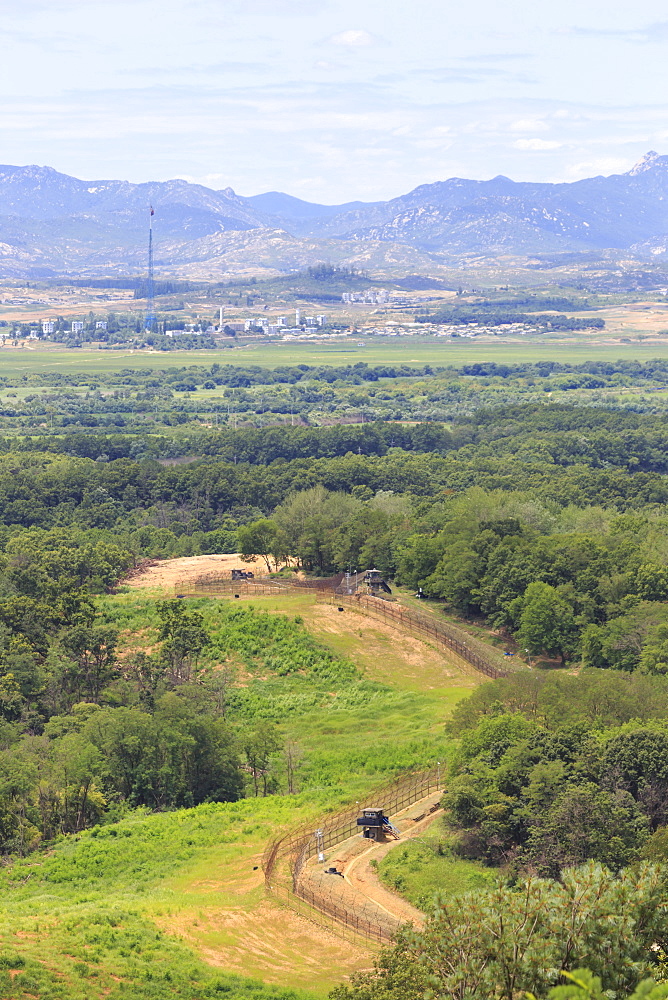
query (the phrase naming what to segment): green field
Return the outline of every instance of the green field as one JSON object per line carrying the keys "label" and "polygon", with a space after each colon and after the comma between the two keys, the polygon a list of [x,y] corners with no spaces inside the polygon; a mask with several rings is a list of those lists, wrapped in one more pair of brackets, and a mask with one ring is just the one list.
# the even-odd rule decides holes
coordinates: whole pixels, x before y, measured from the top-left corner
{"label": "green field", "polygon": [[274,366],[299,364],[320,365],[342,365],[361,362],[370,364],[463,365],[479,361],[514,362],[541,360],[556,360],[573,363],[595,360],[646,360],[668,357],[668,342],[651,340],[611,344],[591,338],[575,338],[565,341],[543,339],[500,343],[481,340],[455,344],[417,336],[409,341],[405,338],[375,338],[363,347],[340,344],[251,344],[230,349],[199,351],[177,351],[160,353],[136,350],[110,351],[67,349],[0,349],[0,375],[13,376],[47,371],[112,372],[128,368],[148,368],[163,369],[194,365],[228,364]]}

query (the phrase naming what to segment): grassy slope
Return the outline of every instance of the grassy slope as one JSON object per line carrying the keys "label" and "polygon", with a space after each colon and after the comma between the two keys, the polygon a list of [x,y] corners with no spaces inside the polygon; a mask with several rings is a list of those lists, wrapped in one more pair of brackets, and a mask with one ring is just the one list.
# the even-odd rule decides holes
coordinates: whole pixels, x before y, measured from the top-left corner
{"label": "grassy slope", "polygon": [[[441,654],[428,645],[355,613],[339,614],[333,605],[319,605],[310,594],[234,602],[235,608],[246,604],[255,609],[302,617],[320,642],[363,669],[363,682],[332,685],[315,698],[313,682],[298,675],[276,678],[253,669],[248,674],[244,656],[229,658],[243,685],[241,702],[235,709],[238,720],[251,724],[258,717],[277,723],[285,735],[299,744],[306,754],[301,776],[302,786],[336,788],[349,797],[356,797],[363,789],[398,767],[427,763],[448,752],[442,722],[456,702],[480,681],[476,672],[447,664]],[[135,592],[115,598],[111,603],[117,624],[125,630],[129,647],[145,644],[151,646],[155,638],[152,602]],[[202,599],[190,603],[203,613],[214,640],[213,665],[223,665],[225,657],[216,653],[216,642],[221,629],[220,602]]]}
{"label": "grassy slope", "polygon": [[220,350],[158,353],[126,350],[108,351],[42,349],[0,349],[0,375],[30,374],[37,372],[116,372],[126,368],[149,368],[162,369],[192,365],[209,366],[214,363],[271,366],[302,363],[339,365],[363,361],[369,364],[409,364],[460,365],[482,361],[508,362],[554,360],[575,363],[591,360],[645,360],[668,357],[668,343],[652,340],[630,343],[608,343],[609,335],[575,335],[564,341],[545,338],[501,343],[483,339],[453,343],[426,337],[396,338],[372,338],[365,347],[357,347],[354,337],[352,343],[316,344],[302,343],[250,344],[242,347]]}
{"label": "grassy slope", "polygon": [[179,896],[169,888],[170,879],[213,856],[232,864],[247,851],[259,851],[266,837],[289,817],[288,801],[279,798],[264,802],[260,821],[256,802],[211,806],[165,815],[134,814],[117,824],[62,841],[47,855],[27,859],[2,872],[2,893],[5,900],[0,927],[0,965],[5,982],[0,978],[1,997],[79,1000],[104,996],[134,999],[173,996],[188,998],[210,997],[231,989],[233,996],[269,994],[260,984],[238,984],[227,974],[213,972],[184,945],[159,929],[158,919],[179,906]]}
{"label": "grassy slope", "polygon": [[384,857],[377,868],[381,882],[410,901],[413,905],[428,911],[434,896],[435,886],[441,894],[448,896],[469,892],[495,884],[496,874],[478,863],[461,859],[453,855],[449,848],[450,835],[440,820],[433,825],[424,836],[397,846]]}
{"label": "grassy slope", "polygon": [[[305,693],[299,678],[250,677],[248,686],[282,702],[281,729],[301,744],[306,758],[299,778],[305,790],[296,796],[276,796],[159,815],[134,813],[115,825],[62,841],[46,854],[32,857],[2,872],[5,905],[0,915],[0,997],[33,998],[67,1000],[104,996],[128,1000],[175,996],[199,1000],[221,994],[264,997],[263,988],[229,976],[257,977],[278,987],[308,990],[309,995],[323,995],[341,977],[369,963],[369,949],[342,941],[266,898],[259,866],[263,848],[275,832],[360,795],[395,763],[418,763],[446,750],[442,722],[453,706],[479,679],[447,662],[434,649],[351,614],[351,619],[317,603],[308,595],[254,600],[256,607],[302,617],[317,639],[334,651],[355,661],[373,684],[359,687],[360,697],[341,691],[345,709],[333,702],[299,711],[299,700]],[[135,592],[109,599],[109,607],[131,634],[143,625],[143,641],[150,642],[153,624],[148,595]],[[214,627],[222,609],[214,600],[200,605]]]}

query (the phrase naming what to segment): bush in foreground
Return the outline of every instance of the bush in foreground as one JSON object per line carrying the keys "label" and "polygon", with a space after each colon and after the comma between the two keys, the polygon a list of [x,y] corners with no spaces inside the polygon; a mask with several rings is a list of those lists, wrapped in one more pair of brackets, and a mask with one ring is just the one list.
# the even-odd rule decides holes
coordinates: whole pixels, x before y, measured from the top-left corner
{"label": "bush in foreground", "polygon": [[[517,888],[501,888],[488,892],[438,900],[422,931],[403,929],[394,947],[383,952],[373,972],[359,975],[350,986],[340,986],[331,993],[332,1000],[418,1000],[425,995],[437,1000],[514,1000],[524,992],[544,997],[566,972],[587,968],[603,989],[624,997],[633,991],[653,970],[652,947],[663,944],[668,934],[668,907],[665,901],[666,869],[650,865],[625,870],[617,877],[601,865],[591,864],[564,872],[560,881],[530,879]],[[586,995],[569,993],[568,998]],[[561,993],[556,1000],[568,1000]],[[594,989],[592,978],[587,988]]]}

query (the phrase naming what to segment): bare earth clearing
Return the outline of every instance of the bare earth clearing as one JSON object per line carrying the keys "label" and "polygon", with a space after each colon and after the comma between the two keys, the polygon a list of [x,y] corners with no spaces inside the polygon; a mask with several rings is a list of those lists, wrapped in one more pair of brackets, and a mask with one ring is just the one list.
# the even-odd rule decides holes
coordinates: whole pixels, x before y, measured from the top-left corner
{"label": "bare earth clearing", "polygon": [[260,979],[273,985],[297,987],[315,991],[329,990],[337,980],[347,978],[353,973],[371,967],[373,952],[361,939],[357,945],[268,898],[257,898],[252,904],[235,908],[206,905],[206,910],[181,910],[168,918],[156,918],[156,922],[168,933],[176,934],[193,947],[205,961],[228,972]]}
{"label": "bare earth clearing", "polygon": [[252,565],[244,564],[238,554],[212,554],[190,557],[184,557],[159,561],[136,576],[132,577],[125,581],[125,585],[134,588],[142,589],[155,588],[173,588],[181,581],[194,580],[201,575],[216,572],[228,572],[233,568],[244,567],[253,569]]}

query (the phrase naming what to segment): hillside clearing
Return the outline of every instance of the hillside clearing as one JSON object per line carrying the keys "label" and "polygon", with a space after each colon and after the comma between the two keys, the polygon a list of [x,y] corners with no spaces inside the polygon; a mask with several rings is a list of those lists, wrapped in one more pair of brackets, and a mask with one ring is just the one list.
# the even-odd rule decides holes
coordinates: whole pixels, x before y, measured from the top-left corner
{"label": "hillside clearing", "polygon": [[193,581],[202,575],[216,572],[229,573],[232,568],[245,566],[238,554],[210,554],[176,558],[157,561],[136,575],[128,578],[122,585],[135,589],[148,589],[161,588],[173,590],[181,581]]}
{"label": "hillside clearing", "polygon": [[[418,691],[440,691],[451,687],[472,688],[481,682],[481,675],[471,666],[453,653],[412,636],[390,622],[379,621],[347,607],[340,613],[336,605],[319,602],[315,595],[307,592],[291,591],[269,595],[241,595],[239,603],[250,603],[264,610],[282,614],[300,614],[315,638],[336,653],[353,660],[372,680],[399,685],[405,690]],[[177,585],[194,581],[203,574],[219,572],[229,573],[232,568],[247,566],[238,554],[217,554],[161,560],[125,582],[125,586],[139,591],[160,590],[167,592],[164,596],[172,596]]]}
{"label": "hillside clearing", "polygon": [[[354,662],[369,680],[391,686],[400,701],[332,714],[319,711],[284,722],[287,735],[300,743],[316,764],[335,749],[352,768],[357,754],[373,760],[379,748],[393,743],[397,749],[442,731],[442,724],[456,703],[483,679],[472,668],[446,653],[386,622],[374,620],[349,608],[340,613],[335,605],[320,602],[312,592],[291,592],[247,597],[237,600],[212,598],[194,602],[215,624],[219,606],[252,606],[260,611],[301,619],[314,638],[335,653]],[[233,848],[221,844],[171,878],[160,893],[162,905],[151,908],[151,917],[167,933],[185,940],[206,963],[232,973],[257,976],[267,982],[325,992],[339,979],[370,965],[374,947],[361,940],[353,945],[265,896],[260,863],[262,844],[252,835]],[[175,582],[194,579],[203,573],[239,566],[238,555],[175,558],[152,566],[132,580],[127,590],[110,599],[113,605],[141,618],[143,602],[173,595]],[[247,808],[256,810],[260,824],[268,800],[249,800]],[[341,801],[342,788],[333,788],[323,801]],[[377,892],[395,899],[399,908],[408,906],[379,884]],[[364,793],[358,777],[349,785],[356,795]]]}
{"label": "hillside clearing", "polygon": [[[6,874],[21,889],[8,901],[5,925],[0,927],[0,942],[9,950],[20,947],[32,963],[43,961],[50,977],[72,977],[74,968],[90,968],[95,945],[88,923],[102,910],[132,912],[132,932],[148,943],[159,928],[165,934],[154,959],[146,943],[142,955],[124,954],[124,939],[113,940],[98,967],[96,989],[71,996],[114,996],[149,973],[152,962],[166,968],[172,948],[185,982],[207,975],[232,974],[252,977],[280,987],[304,989],[312,996],[323,996],[341,979],[370,966],[376,947],[361,940],[351,943],[266,896],[261,868],[261,855],[269,839],[305,819],[317,825],[323,815],[375,787],[388,772],[402,766],[420,766],[447,748],[442,726],[455,704],[482,680],[470,668],[386,622],[378,622],[352,610],[319,602],[313,593],[289,592],[240,600],[198,599],[193,602],[214,634],[228,636],[215,663],[246,666],[245,685],[241,706],[274,712],[284,737],[299,747],[304,759],[296,779],[301,792],[163,813],[133,813],[116,824],[63,840],[49,853]],[[363,680],[328,686],[314,701],[306,697],[308,682],[300,673],[268,677],[262,641],[252,654],[234,646],[234,622],[262,612],[284,616],[291,643],[305,627],[322,646],[357,665]],[[105,601],[106,612],[138,649],[151,649],[156,631],[155,599],[173,597],[178,581],[239,565],[238,555],[230,554],[172,559],[150,566]],[[26,988],[16,999],[41,993]]]}

